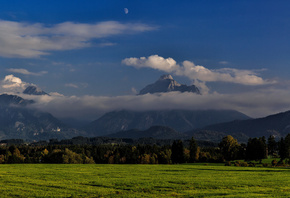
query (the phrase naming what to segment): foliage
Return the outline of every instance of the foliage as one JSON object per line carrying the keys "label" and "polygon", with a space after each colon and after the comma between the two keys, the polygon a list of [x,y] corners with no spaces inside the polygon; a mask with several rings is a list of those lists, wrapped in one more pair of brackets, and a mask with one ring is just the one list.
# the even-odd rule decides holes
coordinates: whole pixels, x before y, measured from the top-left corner
{"label": "foliage", "polygon": [[246,162],[242,162],[241,161],[240,166],[244,167],[248,167],[248,163]]}
{"label": "foliage", "polygon": [[278,147],[276,146],[278,146],[274,136],[272,134],[268,139],[268,145],[267,143],[268,149],[268,154],[272,156],[274,155]]}
{"label": "foliage", "polygon": [[241,162],[239,161],[235,161],[234,165],[239,167],[240,165],[241,167]]}
{"label": "foliage", "polygon": [[250,138],[247,145],[246,156],[247,159],[250,160],[256,160],[256,161],[264,159],[267,157],[267,148],[266,141],[264,137],[260,138],[254,138],[252,139]]}
{"label": "foliage", "polygon": [[195,139],[192,137],[190,141],[189,152],[190,150],[190,155],[189,162],[196,162],[198,160],[199,156],[199,149]]}
{"label": "foliage", "polygon": [[221,154],[224,156],[225,160],[232,160],[237,159],[237,155],[239,150],[239,145],[237,140],[232,137],[233,136],[227,135],[229,136],[224,137],[220,143],[219,146],[221,150]]}
{"label": "foliage", "polygon": [[277,160],[274,159],[274,161],[273,159],[271,163],[273,167],[277,166],[278,163]]}
{"label": "foliage", "polygon": [[290,134],[288,134],[285,138],[285,148],[284,146],[285,150],[285,158],[286,158],[290,159]]}
{"label": "foliage", "polygon": [[[139,144],[135,145],[127,144],[120,144],[110,143],[99,145],[90,145],[85,144],[79,145],[70,145],[58,144],[57,140],[50,140],[56,144],[51,143],[44,145],[38,145],[34,144],[30,145],[14,145],[0,146],[0,163],[48,163],[52,164],[61,163],[74,163],[93,164],[93,163],[104,164],[166,164],[202,162],[209,163],[218,162],[223,163],[227,159],[241,160],[245,159],[250,160],[261,160],[267,158],[267,147],[265,138],[259,138],[249,139],[247,146],[244,144],[239,145],[235,139],[230,136],[225,136],[219,145],[221,147],[202,147],[198,146],[194,139],[182,142],[181,140],[175,141],[171,144],[161,146],[156,144]],[[290,135],[283,139],[283,138],[278,142],[281,158],[283,162],[287,159],[287,145],[290,138]],[[88,141],[93,139],[82,138],[78,137],[78,141],[84,139]]]}
{"label": "foliage", "polygon": [[180,140],[176,141],[174,141],[171,148],[172,152],[171,159],[173,164],[174,163],[183,163],[185,162],[184,149],[183,142]]}

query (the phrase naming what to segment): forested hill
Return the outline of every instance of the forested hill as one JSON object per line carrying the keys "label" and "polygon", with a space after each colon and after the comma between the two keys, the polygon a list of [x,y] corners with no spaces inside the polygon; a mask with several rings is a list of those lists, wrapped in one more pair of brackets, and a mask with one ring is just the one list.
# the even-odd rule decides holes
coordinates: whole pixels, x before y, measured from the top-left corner
{"label": "forested hill", "polygon": [[286,112],[276,114],[261,118],[256,119],[242,120],[238,120],[230,122],[212,125],[210,126],[204,127],[203,130],[207,130],[221,132],[231,135],[237,134],[238,133],[242,133],[249,137],[259,137],[263,136],[267,137],[271,135],[275,135],[277,137],[283,137],[290,132],[290,111],[286,111]]}

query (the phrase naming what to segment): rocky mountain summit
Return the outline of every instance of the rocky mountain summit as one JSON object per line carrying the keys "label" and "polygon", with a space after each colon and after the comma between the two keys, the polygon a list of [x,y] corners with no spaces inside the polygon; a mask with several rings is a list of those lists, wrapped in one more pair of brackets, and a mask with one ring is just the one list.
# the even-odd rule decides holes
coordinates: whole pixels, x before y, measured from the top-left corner
{"label": "rocky mountain summit", "polygon": [[198,94],[200,94],[200,90],[194,85],[189,86],[182,84],[180,84],[176,81],[175,81],[171,75],[163,75],[154,83],[147,86],[140,91],[139,95],[143,95],[148,93],[152,94],[155,93],[170,92],[174,91],[185,92],[192,92]]}
{"label": "rocky mountain summit", "polygon": [[48,95],[47,93],[42,90],[38,87],[33,85],[31,85],[27,87],[23,92],[24,94],[33,95]]}

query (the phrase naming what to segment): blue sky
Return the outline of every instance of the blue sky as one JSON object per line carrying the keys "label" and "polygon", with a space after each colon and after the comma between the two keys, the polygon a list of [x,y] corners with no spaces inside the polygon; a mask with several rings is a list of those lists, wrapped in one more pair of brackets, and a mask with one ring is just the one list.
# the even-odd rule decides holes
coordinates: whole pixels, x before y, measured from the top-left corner
{"label": "blue sky", "polygon": [[[95,98],[93,104],[100,104],[100,98],[106,97],[110,103],[115,102],[114,108],[97,108],[89,114],[96,117],[102,113],[110,110],[126,108],[124,104],[119,102],[118,97],[134,97],[137,106],[156,106],[152,103],[144,103],[147,99],[135,97],[135,92],[155,81],[164,73],[170,73],[179,82],[187,84],[195,84],[203,89],[204,95],[203,102],[207,96],[208,102],[218,104],[212,107],[205,103],[201,105],[189,104],[180,108],[196,108],[201,106],[208,108],[232,108],[256,117],[290,109],[290,105],[285,101],[281,101],[281,97],[288,97],[287,92],[289,87],[290,15],[290,1],[249,1],[215,1],[211,0],[197,1],[188,0],[180,1],[141,0],[115,1],[98,1],[94,0],[78,1],[32,0],[28,1],[12,0],[2,2],[0,9],[0,75],[2,81],[2,92],[9,92],[8,88],[21,87],[18,81],[17,85],[7,86],[10,82],[2,80],[8,75],[12,75],[23,83],[33,83],[49,93],[56,92],[68,98],[75,97],[80,101],[87,97]],[[165,96],[173,98],[162,108],[170,108],[180,105],[173,102],[178,96]],[[221,98],[238,98],[227,103],[233,106],[219,105]],[[266,96],[273,96],[257,105],[255,101]],[[183,96],[188,100],[194,100],[196,96]],[[161,97],[153,100],[164,101]],[[48,105],[46,110],[54,109]],[[167,64],[172,59],[173,64]],[[133,105],[127,108],[134,109]],[[101,106],[106,106],[104,101]]]}

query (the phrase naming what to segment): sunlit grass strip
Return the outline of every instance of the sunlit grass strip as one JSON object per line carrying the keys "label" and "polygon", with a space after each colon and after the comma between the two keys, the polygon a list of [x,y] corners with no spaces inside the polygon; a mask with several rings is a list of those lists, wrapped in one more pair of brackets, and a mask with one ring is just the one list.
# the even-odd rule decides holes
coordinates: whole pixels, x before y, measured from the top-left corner
{"label": "sunlit grass strip", "polygon": [[78,165],[14,164],[12,165],[0,165],[0,191],[1,197],[107,197],[168,197],[172,196],[183,197],[290,197],[290,169],[284,168],[279,168],[219,166],[210,164],[206,166],[202,164],[184,165]]}

